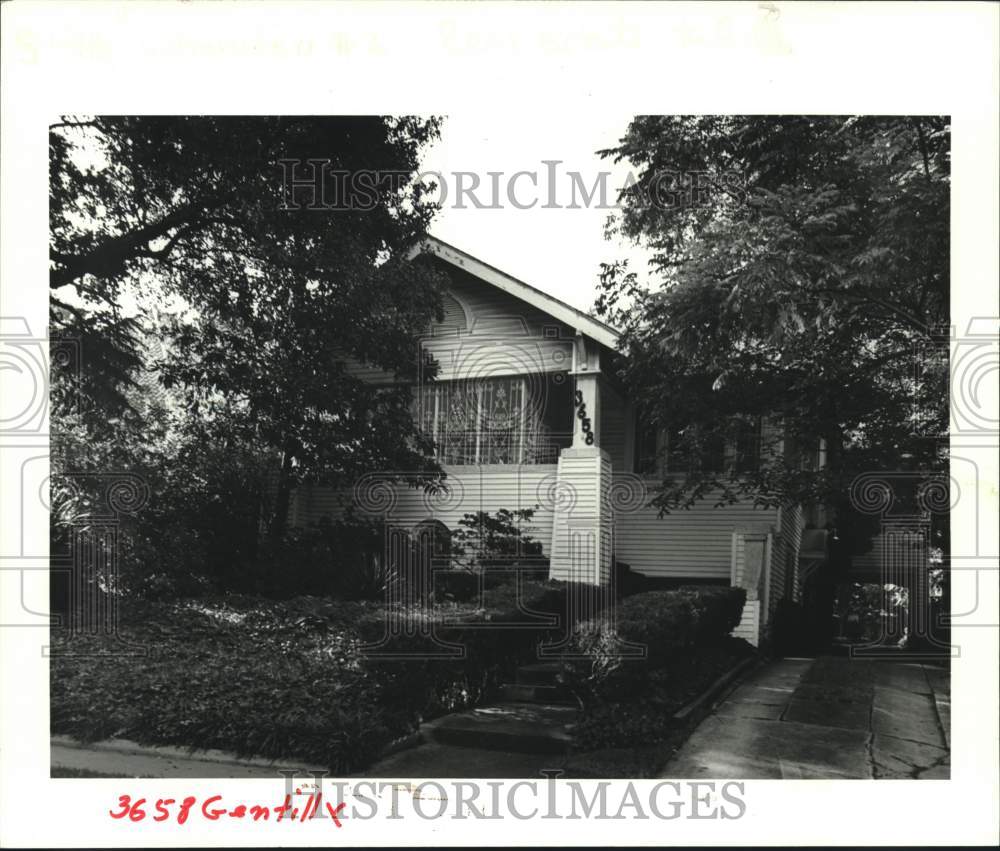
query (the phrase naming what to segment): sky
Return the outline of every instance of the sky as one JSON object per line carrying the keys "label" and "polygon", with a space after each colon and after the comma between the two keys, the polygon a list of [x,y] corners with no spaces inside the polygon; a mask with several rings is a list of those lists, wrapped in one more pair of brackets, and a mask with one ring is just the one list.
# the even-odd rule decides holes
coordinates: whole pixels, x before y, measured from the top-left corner
{"label": "sky", "polygon": [[[612,206],[630,169],[626,162],[618,166],[597,156],[596,150],[614,146],[626,131],[631,114],[589,114],[576,111],[563,115],[554,110],[546,116],[516,115],[506,111],[448,116],[442,124],[441,139],[427,150],[421,164],[425,172],[439,172],[447,194],[434,193],[444,204],[430,228],[430,233],[479,259],[582,310],[590,311],[596,298],[600,263],[628,259],[635,271],[645,274],[646,252],[618,238],[608,242],[603,233],[610,209],[599,209],[600,195],[587,206],[579,189],[575,194],[576,209],[566,208],[574,202],[572,171],[580,173],[584,192],[590,193],[600,171],[610,172],[606,203]],[[486,208],[478,209],[466,194],[459,209],[456,184],[473,185],[475,177],[456,177],[455,172],[476,172],[481,183],[473,194]],[[508,192],[512,180],[513,200],[524,207],[536,201],[532,209],[519,209],[510,202]],[[521,170],[537,174],[537,189],[529,176],[513,177]],[[492,189],[494,183],[500,189],[495,203]],[[502,172],[498,177],[489,177],[487,172]],[[545,165],[545,161],[562,161],[556,165]],[[553,203],[561,209],[542,207]]]}

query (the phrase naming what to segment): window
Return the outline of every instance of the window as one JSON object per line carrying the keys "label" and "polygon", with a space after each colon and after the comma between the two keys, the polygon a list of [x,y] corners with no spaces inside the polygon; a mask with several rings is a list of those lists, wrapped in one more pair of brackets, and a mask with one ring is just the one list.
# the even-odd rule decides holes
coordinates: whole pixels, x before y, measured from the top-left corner
{"label": "window", "polygon": [[444,464],[460,465],[487,464],[494,465],[556,463],[561,448],[571,443],[572,409],[567,380],[548,382],[545,393],[532,393],[529,381],[523,375],[476,380],[442,381],[422,387],[420,391],[420,423],[422,430],[435,441],[437,459]]}
{"label": "window", "polygon": [[759,469],[762,451],[761,430],[761,418],[735,418],[724,431],[714,431],[699,437],[693,426],[663,430],[642,422],[637,422],[635,441],[635,472],[642,474],[684,474],[693,472],[746,474]]}
{"label": "window", "polygon": [[634,469],[636,473],[655,474],[659,469],[659,437],[660,431],[656,426],[639,421],[637,425],[634,445],[635,445]]}
{"label": "window", "polygon": [[719,473],[726,472],[728,459],[727,454],[728,445],[725,433],[713,432],[703,436],[698,442],[698,454],[695,460],[695,468],[705,473]]}
{"label": "window", "polygon": [[733,471],[738,474],[744,474],[759,471],[761,456],[761,417],[739,418],[733,425]]}

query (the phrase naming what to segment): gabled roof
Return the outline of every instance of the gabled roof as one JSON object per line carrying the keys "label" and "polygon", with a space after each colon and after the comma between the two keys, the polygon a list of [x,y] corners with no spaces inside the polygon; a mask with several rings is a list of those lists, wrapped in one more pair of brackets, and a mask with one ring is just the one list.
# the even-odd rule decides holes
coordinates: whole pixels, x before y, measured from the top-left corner
{"label": "gabled roof", "polygon": [[611,349],[616,349],[619,333],[616,329],[542,291],[499,270],[435,237],[428,236],[414,254],[423,252],[430,253],[542,311],[584,335]]}

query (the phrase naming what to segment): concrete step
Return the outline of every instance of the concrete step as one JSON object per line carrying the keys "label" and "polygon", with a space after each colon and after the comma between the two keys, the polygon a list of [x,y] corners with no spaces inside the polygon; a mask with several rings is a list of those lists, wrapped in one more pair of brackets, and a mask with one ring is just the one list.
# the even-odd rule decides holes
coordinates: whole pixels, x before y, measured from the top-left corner
{"label": "concrete step", "polygon": [[546,704],[557,704],[576,705],[574,698],[567,688],[559,685],[539,685],[520,683],[504,683],[501,688],[501,697],[506,702],[516,702]]}
{"label": "concrete step", "polygon": [[561,667],[559,663],[552,662],[548,663],[535,663],[518,667],[515,678],[516,684],[527,685],[534,685],[553,686],[558,685],[558,677]]}
{"label": "concrete step", "polygon": [[570,729],[578,716],[574,707],[514,702],[504,702],[442,717],[421,725],[421,731],[427,740],[455,745],[510,752],[537,753],[565,753],[571,742]]}

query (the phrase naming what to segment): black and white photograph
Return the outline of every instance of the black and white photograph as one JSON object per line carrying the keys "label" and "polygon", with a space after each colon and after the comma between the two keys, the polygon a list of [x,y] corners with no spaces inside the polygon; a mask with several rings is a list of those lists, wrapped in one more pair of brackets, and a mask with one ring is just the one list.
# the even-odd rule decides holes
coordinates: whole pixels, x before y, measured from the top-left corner
{"label": "black and white photograph", "polygon": [[[574,102],[527,91],[530,110],[474,93],[488,65],[525,55],[570,92],[566,69],[641,51],[645,36],[623,9],[663,25],[695,57],[745,31],[763,67],[795,57],[798,14],[786,4],[584,4],[571,25],[569,4],[292,3],[293,19],[266,3],[98,3],[98,21],[83,22],[81,3],[56,3],[84,33],[107,19],[119,34],[83,42],[44,31],[47,3],[5,3],[5,93],[59,57],[72,97],[44,77],[44,105],[20,114],[26,142],[4,133],[3,329],[4,613],[4,690],[2,820],[22,809],[5,845],[538,844],[918,844],[946,841],[950,795],[971,807],[962,842],[988,845],[996,838],[997,670],[997,147],[996,31],[968,48],[969,68],[994,68],[966,98],[880,99],[732,98],[662,93],[621,66]],[[86,99],[71,68],[92,80],[113,54],[163,82],[171,56],[185,66],[175,90],[138,100],[139,80],[106,80]],[[61,827],[28,823],[19,776],[74,800]],[[885,13],[922,39],[951,22],[945,5],[896,3]],[[858,818],[818,836],[808,818],[841,793]],[[955,33],[997,26],[997,6],[955,3]],[[356,70],[359,89],[340,99],[299,69]],[[891,806],[921,813],[897,831],[884,821]],[[330,30],[292,33],[311,7]],[[397,56],[410,24],[426,43]],[[225,28],[242,14],[275,30]],[[20,214],[10,177],[33,199]],[[266,58],[276,79],[252,91]],[[404,72],[428,75],[423,96]],[[540,37],[523,41],[531,10]],[[834,5],[801,3],[822,19]]]}

